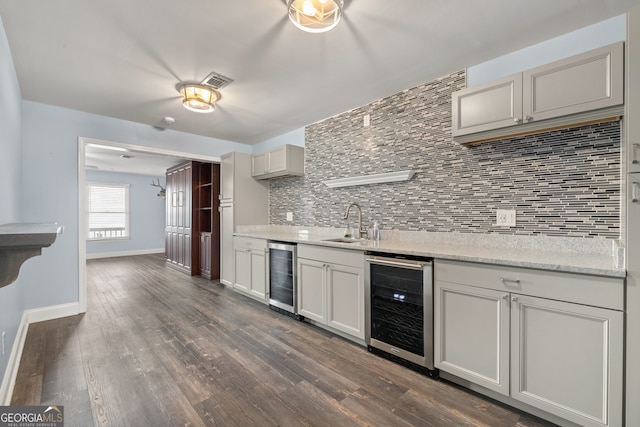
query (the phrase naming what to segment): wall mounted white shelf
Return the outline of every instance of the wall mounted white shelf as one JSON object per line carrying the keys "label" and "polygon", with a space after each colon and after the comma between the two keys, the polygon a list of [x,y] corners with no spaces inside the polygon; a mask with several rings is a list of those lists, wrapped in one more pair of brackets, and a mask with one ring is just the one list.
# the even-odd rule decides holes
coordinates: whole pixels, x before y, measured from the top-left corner
{"label": "wall mounted white shelf", "polygon": [[323,181],[324,184],[331,188],[335,188],[360,185],[364,185],[380,183],[398,182],[410,180],[414,175],[416,171],[410,170],[394,172],[342,178]]}
{"label": "wall mounted white shelf", "polygon": [[58,235],[62,234],[64,227],[57,224],[27,223],[10,223],[8,224],[0,225],[0,288],[12,283],[17,279],[20,267],[28,259],[35,256],[41,255],[43,247],[49,247],[54,243]]}

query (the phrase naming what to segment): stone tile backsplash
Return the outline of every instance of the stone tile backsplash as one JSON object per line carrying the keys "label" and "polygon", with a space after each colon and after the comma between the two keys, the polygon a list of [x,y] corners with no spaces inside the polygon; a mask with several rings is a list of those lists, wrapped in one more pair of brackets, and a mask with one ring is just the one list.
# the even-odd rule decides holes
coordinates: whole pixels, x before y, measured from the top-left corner
{"label": "stone tile backsplash", "polygon": [[[353,209],[348,222],[342,219],[349,202],[357,202],[363,207],[363,222],[369,227],[376,219],[384,230],[482,233],[617,238],[620,234],[620,167],[621,125],[619,121],[588,125],[467,146],[454,142],[450,134],[451,118],[451,93],[465,86],[465,72],[458,72],[311,125],[306,128],[305,176],[270,180],[270,223],[274,225],[293,225],[323,227],[354,227],[358,217]],[[415,178],[406,182],[358,186],[332,189],[323,184],[323,180],[395,171],[415,169]],[[516,209],[517,224],[514,228],[494,226],[497,209]],[[286,222],[286,212],[293,212],[294,222]],[[370,114],[370,126],[364,127],[363,117]]]}

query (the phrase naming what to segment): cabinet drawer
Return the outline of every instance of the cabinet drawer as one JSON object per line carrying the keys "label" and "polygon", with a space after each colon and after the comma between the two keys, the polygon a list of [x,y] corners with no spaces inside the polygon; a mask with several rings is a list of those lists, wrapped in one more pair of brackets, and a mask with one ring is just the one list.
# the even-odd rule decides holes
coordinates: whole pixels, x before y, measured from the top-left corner
{"label": "cabinet drawer", "polygon": [[298,245],[297,254],[299,258],[303,258],[317,260],[323,262],[354,267],[357,268],[364,268],[364,253],[360,251],[349,250],[306,245]]}
{"label": "cabinet drawer", "polygon": [[263,239],[251,238],[234,236],[234,248],[242,248],[260,250],[266,251],[267,247],[267,241]]}
{"label": "cabinet drawer", "polygon": [[618,310],[624,310],[624,279],[540,270],[469,262],[442,260],[435,260],[434,275],[436,281],[442,281],[546,298]]}

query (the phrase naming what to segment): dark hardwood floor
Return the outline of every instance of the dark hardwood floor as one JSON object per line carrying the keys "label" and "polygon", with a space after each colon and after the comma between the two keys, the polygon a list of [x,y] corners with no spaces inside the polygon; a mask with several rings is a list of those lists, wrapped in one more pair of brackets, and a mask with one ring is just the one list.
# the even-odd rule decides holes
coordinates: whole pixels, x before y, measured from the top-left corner
{"label": "dark hardwood floor", "polygon": [[66,426],[353,426],[544,426],[549,424],[442,381],[437,381],[369,353],[366,349],[313,326],[282,315],[217,283],[186,275],[167,267],[161,254],[87,261],[87,314],[30,325],[12,401],[13,405],[64,405]]}

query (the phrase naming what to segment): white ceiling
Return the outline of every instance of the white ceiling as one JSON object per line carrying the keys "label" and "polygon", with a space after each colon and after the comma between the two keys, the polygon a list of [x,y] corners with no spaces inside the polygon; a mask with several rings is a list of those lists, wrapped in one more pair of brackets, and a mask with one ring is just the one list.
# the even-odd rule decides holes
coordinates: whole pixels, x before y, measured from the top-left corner
{"label": "white ceiling", "polygon": [[[176,118],[171,129],[248,144],[254,144],[481,62],[621,14],[639,4],[640,0],[345,0],[344,20],[333,31],[323,34],[306,34],[289,23],[284,0],[28,0],[0,0],[0,11],[24,99],[160,127],[164,116]],[[186,81],[201,81],[213,70],[235,81],[221,90],[222,98],[215,113],[198,115],[181,107],[176,85]]]}
{"label": "white ceiling", "polygon": [[109,172],[127,173],[157,177],[164,177],[167,169],[184,161],[184,158],[151,153],[143,151],[131,149],[112,148],[108,145],[101,145],[87,144],[85,148],[85,168],[89,170],[97,170]]}

